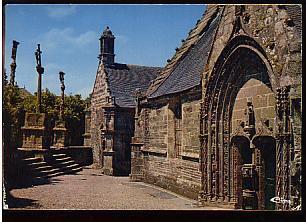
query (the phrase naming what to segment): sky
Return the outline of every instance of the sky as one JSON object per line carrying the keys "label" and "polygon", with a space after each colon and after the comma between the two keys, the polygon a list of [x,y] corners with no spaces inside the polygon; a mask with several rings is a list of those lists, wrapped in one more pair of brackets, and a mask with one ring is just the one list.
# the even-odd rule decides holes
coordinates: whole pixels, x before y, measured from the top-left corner
{"label": "sky", "polygon": [[35,52],[38,43],[41,44],[42,58],[42,65],[45,69],[42,84],[43,89],[47,88],[55,94],[60,94],[60,84],[58,76],[59,71],[66,72],[65,78],[66,94],[81,94],[83,98],[87,98],[92,91],[98,65],[99,39],[105,27],[109,26],[115,36],[115,62],[120,63],[164,67],[166,63],[175,53],[175,48],[181,45],[181,40],[186,38],[189,32],[200,18],[206,9],[206,5],[68,5],[5,5],[5,64],[6,72],[9,79],[10,70],[12,41],[17,40],[20,44],[17,51],[17,59],[16,80],[19,87],[24,87],[33,94],[37,89],[37,78]]}

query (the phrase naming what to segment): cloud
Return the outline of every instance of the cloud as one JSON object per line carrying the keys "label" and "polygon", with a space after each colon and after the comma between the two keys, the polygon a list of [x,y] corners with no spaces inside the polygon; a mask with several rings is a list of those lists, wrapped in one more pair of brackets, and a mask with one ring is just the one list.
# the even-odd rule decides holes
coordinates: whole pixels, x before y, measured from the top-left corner
{"label": "cloud", "polygon": [[43,34],[36,39],[36,42],[40,42],[43,45],[45,49],[49,51],[53,51],[58,50],[57,52],[63,53],[72,53],[76,50],[78,50],[87,46],[92,43],[97,42],[98,36],[97,32],[91,31],[87,31],[83,33],[79,34],[75,33],[74,29],[69,27],[67,28],[60,29],[56,28],[53,28],[47,32]]}
{"label": "cloud", "polygon": [[58,6],[50,6],[46,7],[47,13],[49,17],[59,19],[75,13],[76,11],[76,6],[72,5],[60,6],[56,5]]}

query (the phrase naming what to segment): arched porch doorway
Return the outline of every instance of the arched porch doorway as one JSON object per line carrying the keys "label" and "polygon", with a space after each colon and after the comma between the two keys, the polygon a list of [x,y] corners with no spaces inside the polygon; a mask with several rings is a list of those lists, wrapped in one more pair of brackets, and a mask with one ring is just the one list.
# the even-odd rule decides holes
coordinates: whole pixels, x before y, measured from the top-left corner
{"label": "arched porch doorway", "polygon": [[[201,155],[202,189],[200,196],[201,202],[231,205],[236,208],[255,209],[266,209],[275,208],[268,200],[275,196],[281,184],[274,181],[279,177],[280,166],[277,160],[277,141],[274,129],[277,116],[276,91],[276,80],[263,52],[255,41],[246,36],[239,36],[230,42],[217,61],[212,76],[208,81],[201,110],[202,115],[201,128]],[[252,139],[257,138],[255,144]]]}

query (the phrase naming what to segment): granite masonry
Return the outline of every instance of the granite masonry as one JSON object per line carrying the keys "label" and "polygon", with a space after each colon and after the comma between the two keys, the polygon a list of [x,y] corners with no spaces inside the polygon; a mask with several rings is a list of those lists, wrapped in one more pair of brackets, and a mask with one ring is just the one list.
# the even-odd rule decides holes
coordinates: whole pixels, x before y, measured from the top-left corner
{"label": "granite masonry", "polygon": [[157,75],[160,69],[157,67],[149,67],[116,63],[115,62],[114,46],[115,38],[108,26],[103,32],[100,41],[100,47],[99,64],[91,98],[91,106],[86,115],[91,118],[86,120],[90,127],[86,127],[85,142],[90,139],[93,150],[93,160],[96,167],[101,167],[104,173],[110,175],[129,175],[131,166],[131,144],[130,146],[131,139],[134,134],[134,124],[135,102],[134,95],[142,91],[146,90],[150,83]]}
{"label": "granite masonry", "polygon": [[227,208],[250,209],[271,209],[284,210],[297,209],[301,202],[301,173],[301,80],[302,76],[301,63],[301,5],[209,5],[206,11],[185,39],[159,75],[150,85],[147,91],[136,97],[137,105],[135,113],[135,132],[132,141],[132,152],[131,181],[143,181],[158,185],[198,200],[201,206],[221,206]]}
{"label": "granite masonry", "polygon": [[288,210],[299,209],[301,202],[301,96],[302,65],[301,46],[302,40],[301,5],[208,5],[206,10],[172,57],[164,68],[148,67],[115,63],[114,44],[114,36],[107,26],[100,39],[99,65],[91,99],[91,106],[87,113],[86,142],[93,147],[95,165],[103,169],[104,173],[112,175],[130,175],[131,181],[142,181],[157,185],[197,200],[200,206],[214,206],[237,209],[265,209]]}

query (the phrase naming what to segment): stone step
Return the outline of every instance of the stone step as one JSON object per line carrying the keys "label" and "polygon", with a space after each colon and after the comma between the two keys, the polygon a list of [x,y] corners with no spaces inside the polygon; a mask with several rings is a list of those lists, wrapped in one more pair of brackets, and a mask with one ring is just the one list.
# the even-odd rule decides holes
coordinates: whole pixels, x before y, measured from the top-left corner
{"label": "stone step", "polygon": [[43,179],[47,179],[53,177],[60,176],[66,174],[67,174],[67,173],[60,171],[59,172],[55,172],[51,174],[43,175],[38,177],[38,178]]}
{"label": "stone step", "polygon": [[43,161],[39,161],[41,162],[28,163],[27,166],[32,167],[37,167],[47,165],[47,162]]}
{"label": "stone step", "polygon": [[78,172],[82,171],[83,168],[82,167],[78,167],[78,168],[73,169],[62,172],[64,171],[61,171],[50,174],[38,177],[41,179],[45,179],[54,177],[63,175],[68,174],[74,174]]}
{"label": "stone step", "polygon": [[49,170],[53,168],[53,167],[49,165],[44,165],[46,166],[41,166],[33,168],[33,170],[38,171]]}
{"label": "stone step", "polygon": [[53,163],[53,165],[59,167],[63,167],[67,165],[68,165],[76,163],[72,160],[68,160],[70,161],[60,162]]}
{"label": "stone step", "polygon": [[33,172],[34,176],[40,176],[51,175],[55,173],[62,172],[62,170],[57,168],[52,168],[48,170],[43,170],[35,171]]}
{"label": "stone step", "polygon": [[33,180],[35,184],[44,184],[49,178],[67,174],[73,174],[83,170],[83,169],[79,164],[75,163],[73,159],[64,153],[53,153],[50,158],[49,158],[44,161],[40,158],[36,157],[32,158],[28,158],[24,159],[24,162],[26,171],[25,176],[27,176]]}
{"label": "stone step", "polygon": [[32,158],[27,158],[23,159],[23,163],[24,162],[27,164],[33,163],[42,162],[42,158],[36,157],[30,157]]}
{"label": "stone step", "polygon": [[75,164],[77,163],[70,165],[69,165],[62,168],[62,169],[66,171],[67,170],[74,169],[75,168],[79,168],[80,167],[79,164]]}
{"label": "stone step", "polygon": [[56,154],[52,154],[53,157],[59,157],[68,156],[66,154],[62,153],[58,153]]}
{"label": "stone step", "polygon": [[61,161],[72,160],[72,158],[70,157],[64,157],[62,158],[56,158],[53,160],[58,162]]}
{"label": "stone step", "polygon": [[68,174],[73,174],[81,171],[84,169],[81,167],[76,167],[78,168],[71,169],[65,172]]}

